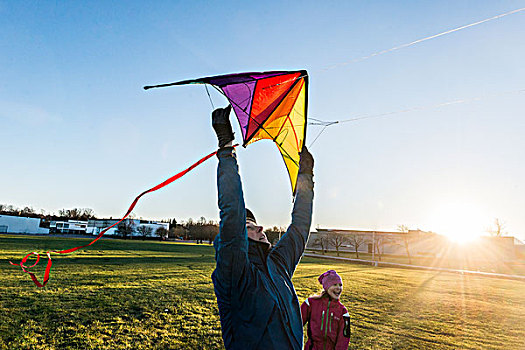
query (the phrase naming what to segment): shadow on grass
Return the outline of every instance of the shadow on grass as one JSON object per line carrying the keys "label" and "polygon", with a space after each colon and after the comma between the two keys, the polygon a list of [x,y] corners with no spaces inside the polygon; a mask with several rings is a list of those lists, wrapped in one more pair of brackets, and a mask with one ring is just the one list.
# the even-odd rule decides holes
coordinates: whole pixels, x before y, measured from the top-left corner
{"label": "shadow on grass", "polygon": [[[165,257],[145,257],[141,256],[125,257],[103,257],[105,256],[98,257],[83,256],[79,257],[52,257],[53,267],[57,266],[78,265],[124,265],[149,264],[153,263],[158,264],[167,264],[171,263],[176,264],[188,263],[190,261],[197,264],[204,263],[214,263],[214,258],[210,256]],[[9,259],[0,259],[0,264],[11,266],[9,263],[10,260],[15,263],[20,262]],[[47,257],[41,259],[38,266],[44,266],[47,262]],[[32,265],[35,261],[31,262],[27,261],[26,265]]]}

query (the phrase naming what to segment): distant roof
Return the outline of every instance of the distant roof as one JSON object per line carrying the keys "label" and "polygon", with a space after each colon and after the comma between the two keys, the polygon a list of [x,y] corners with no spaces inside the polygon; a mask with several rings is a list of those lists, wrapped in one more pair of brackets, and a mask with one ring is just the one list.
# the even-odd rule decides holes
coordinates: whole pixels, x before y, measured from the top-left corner
{"label": "distant roof", "polygon": [[395,231],[391,231],[363,230],[343,229],[330,229],[319,228],[315,229],[320,233],[327,232],[338,232],[343,233],[364,234],[393,234],[406,234],[406,232]]}

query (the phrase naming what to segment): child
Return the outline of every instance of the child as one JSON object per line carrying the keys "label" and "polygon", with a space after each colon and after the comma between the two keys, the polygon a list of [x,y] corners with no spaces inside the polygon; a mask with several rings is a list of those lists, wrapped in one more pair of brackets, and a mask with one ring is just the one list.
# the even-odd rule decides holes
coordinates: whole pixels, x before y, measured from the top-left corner
{"label": "child", "polygon": [[350,334],[350,317],[345,306],[341,304],[339,300],[342,292],[342,281],[340,276],[333,270],[329,270],[322,274],[318,279],[323,288],[321,295],[312,296],[305,300],[301,307],[301,313],[303,325],[308,323],[307,330],[308,340],[304,348],[309,350],[326,349],[335,349],[339,350],[348,349]]}

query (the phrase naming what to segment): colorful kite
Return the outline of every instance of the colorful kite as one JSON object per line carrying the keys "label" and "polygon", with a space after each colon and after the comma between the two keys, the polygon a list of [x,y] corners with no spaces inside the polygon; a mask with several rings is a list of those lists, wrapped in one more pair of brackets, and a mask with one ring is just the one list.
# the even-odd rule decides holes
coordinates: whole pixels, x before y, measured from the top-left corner
{"label": "colorful kite", "polygon": [[308,73],[304,70],[299,71],[280,71],[241,73],[209,77],[166,84],[144,87],[144,89],[191,84],[209,84],[217,88],[229,101],[232,105],[238,120],[242,134],[244,147],[261,139],[270,139],[274,141],[281,153],[289,174],[292,190],[295,194],[295,189],[298,172],[299,154],[305,141],[307,116],[308,82]]}

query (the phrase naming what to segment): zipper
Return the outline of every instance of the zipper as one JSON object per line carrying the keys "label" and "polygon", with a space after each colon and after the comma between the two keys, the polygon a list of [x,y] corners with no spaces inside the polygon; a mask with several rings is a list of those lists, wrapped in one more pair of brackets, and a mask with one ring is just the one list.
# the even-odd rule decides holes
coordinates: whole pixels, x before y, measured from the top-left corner
{"label": "zipper", "polygon": [[324,320],[325,311],[323,309],[322,316],[321,331],[323,330],[323,326]]}
{"label": "zipper", "polygon": [[329,328],[329,332],[332,333],[331,326],[331,325],[333,318],[333,313],[331,313],[330,317]]}
{"label": "zipper", "polygon": [[[325,332],[323,342],[323,350],[326,349],[326,341],[328,329],[328,323],[329,309],[331,301],[330,299],[328,302],[328,303],[326,315],[325,330]],[[325,314],[323,310],[323,319]]]}

